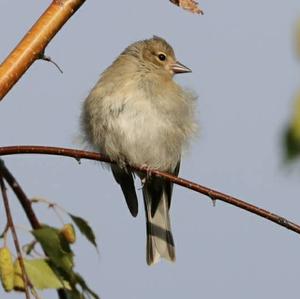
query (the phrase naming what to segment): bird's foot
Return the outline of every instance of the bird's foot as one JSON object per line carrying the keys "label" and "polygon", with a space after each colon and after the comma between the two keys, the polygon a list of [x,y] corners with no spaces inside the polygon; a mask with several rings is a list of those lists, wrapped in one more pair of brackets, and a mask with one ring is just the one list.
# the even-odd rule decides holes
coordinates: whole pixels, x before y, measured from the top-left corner
{"label": "bird's foot", "polygon": [[144,180],[144,182],[151,177],[152,173],[152,168],[146,164],[143,164],[141,167],[146,170],[146,176],[141,180]]}

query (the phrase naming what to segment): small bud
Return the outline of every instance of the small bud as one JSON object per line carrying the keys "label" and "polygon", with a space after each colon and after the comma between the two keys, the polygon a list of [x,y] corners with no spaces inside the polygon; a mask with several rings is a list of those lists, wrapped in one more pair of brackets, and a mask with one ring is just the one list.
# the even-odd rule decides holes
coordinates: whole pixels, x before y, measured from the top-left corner
{"label": "small bud", "polygon": [[61,230],[62,231],[60,231],[63,236],[69,244],[71,244],[75,243],[76,239],[76,236],[74,227],[70,222],[69,224],[65,224]]}

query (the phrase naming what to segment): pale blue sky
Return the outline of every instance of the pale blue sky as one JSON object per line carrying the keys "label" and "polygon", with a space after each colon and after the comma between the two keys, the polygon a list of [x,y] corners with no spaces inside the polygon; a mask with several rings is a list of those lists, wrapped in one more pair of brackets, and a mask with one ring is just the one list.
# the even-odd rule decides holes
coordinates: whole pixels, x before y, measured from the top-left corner
{"label": "pale blue sky", "polygon": [[[36,62],[0,104],[0,127],[1,145],[29,144],[78,147],[73,141],[77,133],[81,103],[97,80],[99,75],[129,43],[156,35],[162,36],[172,44],[179,60],[192,69],[192,73],[176,78],[181,84],[196,91],[198,95],[198,115],[201,131],[182,163],[181,176],[241,198],[300,223],[300,169],[291,171],[283,167],[280,142],[283,129],[291,113],[293,96],[300,87],[300,62],[296,60],[293,50],[294,25],[300,17],[300,0],[204,1],[200,2],[205,12],[204,16],[193,15],[179,9],[165,0],[93,1],[86,2],[49,45],[46,51],[64,70],[63,76],[53,66],[42,61]],[[29,196],[41,196],[58,203],[67,209],[88,219],[95,231],[100,248],[100,257],[82,237],[75,246],[76,254],[76,267],[103,299],[114,298],[143,299],[158,298],[234,298],[298,298],[300,293],[299,283],[300,271],[300,236],[249,213],[219,202],[214,209],[209,198],[175,186],[171,217],[178,259],[174,265],[164,262],[149,268],[145,261],[145,221],[141,199],[138,219],[133,219],[128,211],[119,188],[110,173],[94,162],[82,161],[81,165],[65,157],[25,156],[5,157],[6,164],[16,176]],[[51,1],[22,1],[2,0],[0,4],[0,33],[1,39],[0,58],[2,61]],[[41,221],[58,225],[55,215],[43,207],[36,210]],[[29,227],[19,207],[14,201],[15,223]],[[20,295],[6,295],[0,290],[0,298],[20,298]],[[29,235],[18,230],[25,242]],[[54,298],[50,291],[44,298]],[[10,199],[15,200],[10,191]]]}

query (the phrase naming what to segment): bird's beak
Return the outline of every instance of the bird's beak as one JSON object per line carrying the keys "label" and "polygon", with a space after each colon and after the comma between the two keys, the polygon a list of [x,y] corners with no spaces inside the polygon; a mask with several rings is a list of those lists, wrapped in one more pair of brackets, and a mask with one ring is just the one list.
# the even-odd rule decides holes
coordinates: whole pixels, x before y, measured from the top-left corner
{"label": "bird's beak", "polygon": [[181,73],[188,73],[193,71],[179,62],[177,60],[176,63],[171,65],[171,67],[172,71],[176,74]]}

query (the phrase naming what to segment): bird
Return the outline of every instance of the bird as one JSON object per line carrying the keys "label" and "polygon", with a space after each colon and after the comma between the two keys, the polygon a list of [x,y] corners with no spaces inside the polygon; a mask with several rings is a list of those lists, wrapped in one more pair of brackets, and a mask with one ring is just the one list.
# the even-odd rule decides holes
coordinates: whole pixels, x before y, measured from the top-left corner
{"label": "bird", "polygon": [[197,96],[193,92],[182,87],[174,81],[174,75],[192,72],[189,68],[177,61],[172,46],[164,39],[156,35],[151,38],[137,41],[128,46],[101,75],[82,105],[81,122],[82,133],[87,144],[108,157],[115,162],[110,167],[115,180],[120,186],[131,214],[136,217],[138,213],[138,199],[134,182],[137,175],[141,180],[146,220],[146,260],[148,265],[153,265],[163,258],[169,261],[175,261],[175,247],[172,233],[169,213],[173,188],[173,183],[157,176],[152,176],[139,171],[134,172],[130,166],[141,166],[170,173],[177,176],[179,172],[181,157],[183,152],[187,147],[197,131],[198,126],[195,116],[195,109]]}

